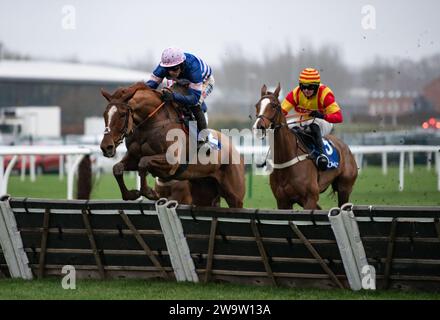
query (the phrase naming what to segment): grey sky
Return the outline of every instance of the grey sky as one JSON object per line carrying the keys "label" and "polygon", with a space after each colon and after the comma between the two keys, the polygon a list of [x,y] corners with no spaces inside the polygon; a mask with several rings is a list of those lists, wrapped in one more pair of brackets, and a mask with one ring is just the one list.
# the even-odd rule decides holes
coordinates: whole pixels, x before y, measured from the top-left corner
{"label": "grey sky", "polygon": [[[418,59],[427,55],[440,52],[440,20],[438,16],[440,9],[440,0],[401,1],[395,0],[378,1],[344,0],[327,1],[251,0],[225,0],[221,1],[191,0],[168,0],[154,1],[128,0],[124,1],[48,0],[31,1],[21,0],[0,0],[0,39],[9,49],[38,56],[62,58],[75,56],[84,61],[105,61],[123,64],[150,56],[158,61],[162,50],[167,46],[175,45],[200,56],[210,64],[215,65],[236,50],[236,45],[241,46],[245,54],[257,59],[285,48],[287,42],[295,52],[308,44],[316,48],[331,44],[338,45],[345,60],[352,65],[359,65],[367,61],[372,61],[375,55]],[[377,30],[364,30],[361,25],[362,15],[361,10],[364,5],[373,5],[376,10]],[[76,12],[76,30],[65,30],[61,27],[63,17],[62,8],[66,5],[74,5]]]}

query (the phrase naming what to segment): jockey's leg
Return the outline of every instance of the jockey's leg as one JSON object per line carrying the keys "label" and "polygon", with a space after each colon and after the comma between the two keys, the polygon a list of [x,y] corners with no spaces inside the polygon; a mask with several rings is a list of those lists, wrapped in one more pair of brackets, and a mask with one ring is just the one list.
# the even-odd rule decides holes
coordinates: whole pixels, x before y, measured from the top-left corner
{"label": "jockey's leg", "polygon": [[316,164],[319,170],[325,170],[327,167],[329,160],[325,154],[324,149],[324,145],[323,143],[321,130],[319,125],[315,123],[311,123],[309,127],[315,138],[316,144],[318,148],[319,155],[316,160]]}
{"label": "jockey's leg", "polygon": [[197,122],[197,127],[199,132],[205,129],[207,129],[207,122],[204,113],[202,109],[202,106],[198,105],[195,106],[191,108],[191,109],[194,116]]}
{"label": "jockey's leg", "polygon": [[[207,114],[205,118],[205,114],[207,111],[207,107],[204,101],[211,93],[213,91],[215,82],[214,78],[212,75],[204,81],[202,88],[202,93],[197,106],[191,108],[194,116],[195,116],[197,122],[198,132],[208,128],[207,123]],[[204,138],[198,136],[198,148],[199,148],[206,144],[208,137]]]}
{"label": "jockey's leg", "polygon": [[319,153],[321,154],[324,153],[324,146],[323,144],[321,131],[319,126],[315,123],[311,123],[310,125],[310,129],[313,134],[315,138]]}

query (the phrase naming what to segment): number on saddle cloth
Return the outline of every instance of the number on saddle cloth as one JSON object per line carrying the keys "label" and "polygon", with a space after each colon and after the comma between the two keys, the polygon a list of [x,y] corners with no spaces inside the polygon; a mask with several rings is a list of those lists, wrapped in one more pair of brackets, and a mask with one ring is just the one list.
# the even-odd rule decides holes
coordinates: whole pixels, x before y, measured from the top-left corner
{"label": "number on saddle cloth", "polygon": [[[328,159],[329,159],[326,171],[327,170],[335,169],[339,167],[340,158],[338,150],[336,149],[331,141],[326,139],[327,138],[322,138],[324,148],[324,152]],[[310,146],[312,158],[316,160],[320,153],[317,146],[315,141],[314,140],[313,145]]]}

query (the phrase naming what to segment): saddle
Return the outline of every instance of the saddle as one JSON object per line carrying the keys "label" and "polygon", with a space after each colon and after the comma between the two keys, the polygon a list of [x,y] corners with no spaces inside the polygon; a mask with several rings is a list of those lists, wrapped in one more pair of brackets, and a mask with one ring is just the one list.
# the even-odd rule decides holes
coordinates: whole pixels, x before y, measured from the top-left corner
{"label": "saddle", "polygon": [[[294,127],[289,130],[297,137],[301,144],[312,157],[313,155],[313,150],[317,148],[312,148],[317,145],[316,139],[315,138],[311,132],[309,126],[305,125],[307,126],[299,127]],[[314,159],[312,160],[316,160],[316,154]]]}

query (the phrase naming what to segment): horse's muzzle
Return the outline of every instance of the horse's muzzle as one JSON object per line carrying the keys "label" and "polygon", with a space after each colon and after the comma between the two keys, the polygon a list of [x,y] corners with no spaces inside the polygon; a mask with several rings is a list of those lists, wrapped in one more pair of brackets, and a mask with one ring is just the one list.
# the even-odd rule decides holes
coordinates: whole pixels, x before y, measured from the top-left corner
{"label": "horse's muzzle", "polygon": [[101,149],[104,156],[110,158],[115,156],[116,150],[115,145],[113,144],[106,144],[108,145],[101,144]]}

